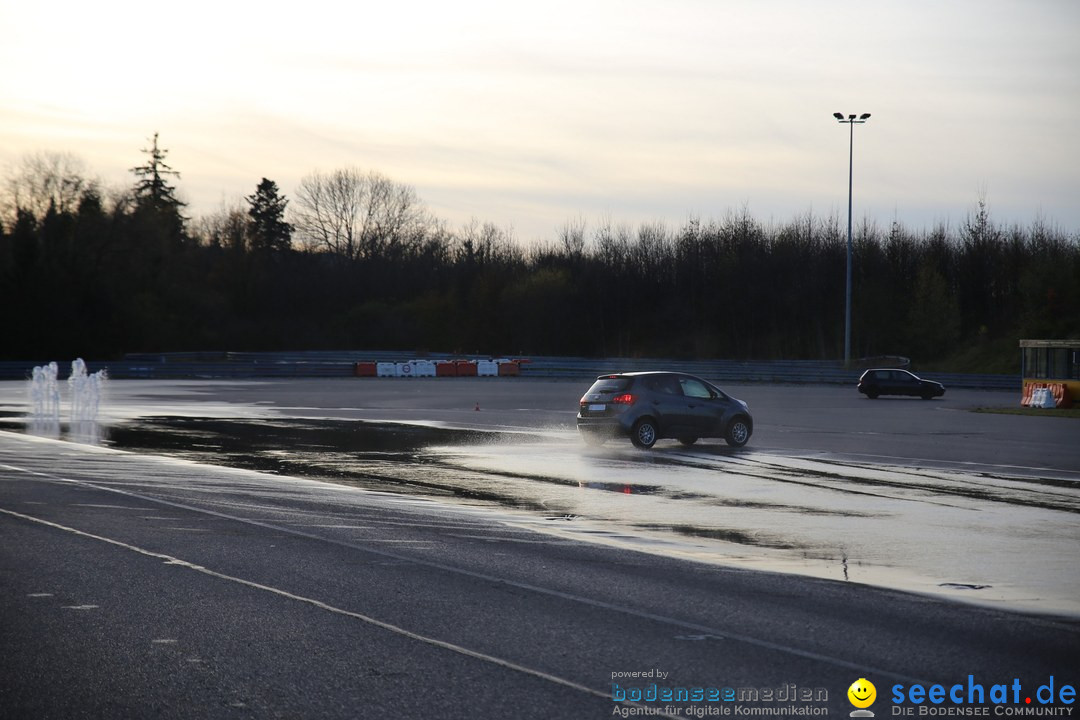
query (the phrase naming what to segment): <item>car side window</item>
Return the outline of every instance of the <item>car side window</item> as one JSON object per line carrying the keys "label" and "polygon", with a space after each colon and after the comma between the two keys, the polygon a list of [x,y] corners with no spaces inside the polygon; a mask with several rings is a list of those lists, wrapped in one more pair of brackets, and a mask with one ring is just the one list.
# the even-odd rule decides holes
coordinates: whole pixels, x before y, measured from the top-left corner
{"label": "car side window", "polygon": [[687,397],[700,398],[707,399],[713,397],[710,391],[702,382],[692,379],[680,379],[679,382],[682,388],[683,394]]}
{"label": "car side window", "polygon": [[679,395],[681,391],[675,379],[670,377],[663,377],[659,379],[659,390],[665,393],[675,395]]}
{"label": "car side window", "polygon": [[677,395],[680,394],[680,390],[673,378],[662,376],[648,377],[644,384],[647,389],[654,392]]}

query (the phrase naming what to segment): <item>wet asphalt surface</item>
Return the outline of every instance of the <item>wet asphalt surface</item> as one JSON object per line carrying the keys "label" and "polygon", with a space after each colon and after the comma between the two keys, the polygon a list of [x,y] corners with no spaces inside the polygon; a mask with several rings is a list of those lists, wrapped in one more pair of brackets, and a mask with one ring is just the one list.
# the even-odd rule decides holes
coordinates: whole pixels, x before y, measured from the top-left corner
{"label": "wet asphalt surface", "polygon": [[[574,439],[563,395],[577,399],[578,386],[264,384],[115,387],[105,448],[0,433],[0,715],[5,717],[611,717],[612,673],[656,670],[670,674],[660,686],[826,688],[831,714],[851,711],[845,689],[859,676],[878,684],[878,711],[889,714],[889,688],[965,681],[970,673],[988,686],[1017,679],[1029,695],[1051,676],[1075,685],[1080,632],[1061,594],[1077,587],[1069,551],[1077,549],[1074,421],[1023,419],[967,413],[962,400],[868,405],[873,415],[828,425],[847,411],[845,397],[796,392],[818,413],[787,411],[765,391],[732,391],[750,402],[758,418],[749,451],[730,451],[720,443],[690,449],[664,445],[648,455],[626,445],[586,451]],[[984,593],[983,585],[1000,585],[993,608],[865,585],[892,560],[924,552],[923,562],[892,570],[922,592]],[[1034,569],[1017,593],[992,578],[996,559],[1017,551]],[[1048,616],[1012,612],[1018,596],[1041,593],[1055,600]],[[709,703],[676,703],[675,716]],[[803,573],[750,572],[748,566]]]}

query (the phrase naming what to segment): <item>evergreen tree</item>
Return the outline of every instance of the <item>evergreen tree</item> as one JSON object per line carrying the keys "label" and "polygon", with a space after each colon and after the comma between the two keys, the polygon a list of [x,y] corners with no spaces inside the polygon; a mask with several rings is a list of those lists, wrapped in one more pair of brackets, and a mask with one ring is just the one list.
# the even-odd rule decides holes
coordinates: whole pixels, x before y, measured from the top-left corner
{"label": "evergreen tree", "polygon": [[254,252],[272,252],[288,250],[291,244],[292,225],[283,220],[288,199],[280,195],[276,183],[264,177],[257,187],[256,192],[246,198],[250,205],[249,211],[248,232],[250,247]]}
{"label": "evergreen tree", "polygon": [[158,133],[155,133],[152,140],[152,147],[141,151],[149,156],[147,164],[130,169],[139,178],[135,188],[136,201],[141,205],[147,204],[156,209],[170,209],[177,210],[185,205],[175,195],[175,188],[166,181],[166,177],[173,176],[179,179],[180,173],[163,162],[168,151],[158,147]]}
{"label": "evergreen tree", "polygon": [[167,181],[170,176],[177,178],[181,175],[164,162],[168,150],[158,147],[158,132],[152,138],[152,147],[141,149],[149,158],[145,164],[130,169],[138,177],[134,190],[136,223],[142,226],[140,232],[144,236],[156,235],[164,246],[181,243],[186,239],[185,218],[179,210],[187,204],[176,198],[176,188]]}

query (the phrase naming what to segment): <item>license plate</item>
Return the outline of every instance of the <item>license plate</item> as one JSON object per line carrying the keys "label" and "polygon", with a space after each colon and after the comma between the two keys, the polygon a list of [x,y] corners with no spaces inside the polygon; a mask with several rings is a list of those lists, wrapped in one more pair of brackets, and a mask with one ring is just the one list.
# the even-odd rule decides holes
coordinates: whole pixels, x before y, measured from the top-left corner
{"label": "license plate", "polygon": [[590,412],[601,412],[606,410],[606,404],[591,404],[587,407]]}

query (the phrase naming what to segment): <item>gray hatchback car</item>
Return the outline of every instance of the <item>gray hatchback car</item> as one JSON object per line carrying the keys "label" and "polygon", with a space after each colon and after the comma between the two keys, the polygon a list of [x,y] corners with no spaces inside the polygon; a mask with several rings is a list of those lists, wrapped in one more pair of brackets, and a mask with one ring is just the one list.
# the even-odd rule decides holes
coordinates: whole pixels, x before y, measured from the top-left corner
{"label": "gray hatchback car", "polygon": [[945,388],[941,383],[924,379],[904,369],[878,368],[865,371],[860,378],[857,385],[858,391],[873,400],[882,395],[898,395],[917,396],[927,400],[942,396],[945,392]]}
{"label": "gray hatchback car", "polygon": [[754,430],[752,416],[746,403],[730,396],[703,379],[677,372],[654,371],[601,375],[580,399],[576,425],[585,443],[599,445],[616,436],[628,436],[636,447],[650,449],[659,438],[674,438],[685,445],[690,445],[704,437],[724,438],[730,446],[740,447],[746,444]]}

